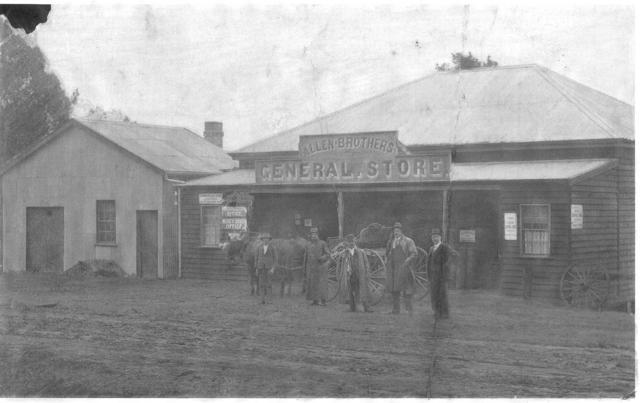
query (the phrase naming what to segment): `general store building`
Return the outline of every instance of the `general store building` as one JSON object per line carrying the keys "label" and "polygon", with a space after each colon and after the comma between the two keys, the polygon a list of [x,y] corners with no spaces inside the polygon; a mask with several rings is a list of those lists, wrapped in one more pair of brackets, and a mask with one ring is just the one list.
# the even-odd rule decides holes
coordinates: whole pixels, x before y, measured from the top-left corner
{"label": "general store building", "polygon": [[398,220],[419,246],[428,247],[431,228],[442,228],[447,241],[460,251],[458,286],[466,288],[498,288],[510,296],[528,293],[534,297],[558,299],[560,278],[569,265],[598,262],[615,278],[613,296],[621,300],[633,299],[634,243],[634,140],[633,107],[538,65],[519,66],[436,73],[257,142],[230,154],[240,162],[238,169],[189,181],[180,189],[181,227],[181,269],[185,278],[214,278],[229,268],[220,245],[241,230],[268,231],[280,238],[295,232],[305,234],[311,225],[319,227],[321,238],[332,238],[358,232],[373,222],[389,227]]}

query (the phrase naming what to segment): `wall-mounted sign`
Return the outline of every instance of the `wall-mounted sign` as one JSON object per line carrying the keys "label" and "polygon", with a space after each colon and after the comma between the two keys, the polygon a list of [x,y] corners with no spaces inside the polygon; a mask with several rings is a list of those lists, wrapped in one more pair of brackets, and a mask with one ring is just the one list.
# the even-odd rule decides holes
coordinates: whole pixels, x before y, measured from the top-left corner
{"label": "wall-mounted sign", "polygon": [[299,155],[302,160],[313,159],[325,159],[327,155],[343,154],[370,154],[386,156],[391,158],[397,154],[398,150],[398,145],[397,132],[381,132],[327,135],[304,135],[299,137]]}
{"label": "wall-mounted sign", "polygon": [[571,229],[582,229],[583,227],[583,205],[581,204],[572,204],[571,207]]}
{"label": "wall-mounted sign", "polygon": [[311,227],[312,225],[312,219],[308,218],[304,219],[304,226],[307,227]]}
{"label": "wall-mounted sign", "polygon": [[199,204],[215,205],[219,205],[223,203],[223,194],[221,193],[203,193],[198,195],[199,197]]}
{"label": "wall-mounted sign", "polygon": [[223,206],[222,209],[222,215],[223,217],[232,218],[246,218],[247,214],[247,208],[243,206]]}
{"label": "wall-mounted sign", "polygon": [[228,218],[222,217],[222,226],[223,230],[230,231],[247,231],[247,222],[246,218]]}
{"label": "wall-mounted sign", "polygon": [[306,161],[302,160],[290,161],[256,161],[256,183],[291,184],[318,183],[365,183],[388,182],[428,182],[448,179],[451,161],[450,153],[442,153],[440,154],[418,155],[404,155],[386,159],[372,158],[364,154],[357,157],[352,157],[333,155],[334,159],[328,159],[320,161]]}
{"label": "wall-mounted sign", "polygon": [[459,242],[475,243],[476,241],[476,231],[474,230],[460,230],[459,233]]}
{"label": "wall-mounted sign", "polygon": [[504,212],[504,240],[518,240],[517,233],[517,214],[514,212]]}

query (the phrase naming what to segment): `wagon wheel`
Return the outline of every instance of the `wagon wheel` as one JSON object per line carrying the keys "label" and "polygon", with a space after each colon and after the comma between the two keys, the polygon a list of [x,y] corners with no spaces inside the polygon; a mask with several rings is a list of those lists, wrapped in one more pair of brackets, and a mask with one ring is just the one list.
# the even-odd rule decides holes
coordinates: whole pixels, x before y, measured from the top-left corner
{"label": "wagon wheel", "polygon": [[340,254],[346,249],[343,243],[341,242],[331,250],[331,258],[328,269],[328,301],[334,300],[338,295],[340,290],[341,278],[342,273],[338,273],[338,269],[337,264]]}
{"label": "wagon wheel", "polygon": [[414,281],[415,287],[414,296],[418,301],[422,300],[428,296],[430,292],[430,286],[428,278],[427,268],[428,258],[428,253],[423,248],[417,247],[418,254],[415,262],[413,270],[411,271]]}
{"label": "wagon wheel", "polygon": [[368,258],[369,266],[369,301],[371,305],[375,305],[380,302],[384,295],[386,278],[386,265],[381,255],[374,250],[370,249],[362,249]]}
{"label": "wagon wheel", "polygon": [[610,282],[608,274],[605,268],[600,265],[573,265],[562,275],[560,288],[561,298],[571,306],[602,309],[606,303],[610,289]]}

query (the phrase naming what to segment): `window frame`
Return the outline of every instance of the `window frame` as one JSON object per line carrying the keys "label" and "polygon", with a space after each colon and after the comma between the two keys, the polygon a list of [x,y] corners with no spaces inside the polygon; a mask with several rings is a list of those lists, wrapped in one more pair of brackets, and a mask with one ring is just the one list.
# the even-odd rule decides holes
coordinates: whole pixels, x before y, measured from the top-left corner
{"label": "window frame", "polygon": [[[117,245],[117,214],[116,201],[113,199],[101,199],[96,201],[96,245],[103,246],[113,246]],[[100,213],[106,211],[99,208],[102,203],[109,203],[109,202],[113,204],[113,220],[107,219],[109,220],[101,219]],[[113,223],[113,231],[107,231],[101,230],[101,224],[106,223]],[[101,238],[101,234],[106,234],[113,233],[113,239],[108,239]]]}
{"label": "window frame", "polygon": [[[207,205],[200,205],[200,248],[220,248],[221,246],[220,240],[222,227],[222,210],[221,205],[216,205],[211,204]],[[211,209],[215,209],[216,213],[215,234],[214,235],[215,239],[215,243],[209,244],[206,243],[206,230],[204,221],[205,217],[205,209]]]}
{"label": "window frame", "polygon": [[[519,230],[521,239],[520,244],[520,256],[527,258],[547,258],[551,257],[551,203],[527,203],[525,204],[520,204],[519,207],[520,220],[519,221]],[[548,254],[537,254],[525,253],[525,217],[523,213],[523,208],[527,207],[546,207],[548,213],[547,218],[547,227],[548,239],[547,243],[548,247]]]}

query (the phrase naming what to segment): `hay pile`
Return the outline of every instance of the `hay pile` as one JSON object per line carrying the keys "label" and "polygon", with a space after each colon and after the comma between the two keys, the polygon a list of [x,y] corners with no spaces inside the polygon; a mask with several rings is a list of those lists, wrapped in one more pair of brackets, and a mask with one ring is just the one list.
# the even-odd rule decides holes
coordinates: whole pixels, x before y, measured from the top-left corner
{"label": "hay pile", "polygon": [[95,260],[80,261],[70,268],[65,271],[64,274],[70,276],[115,277],[126,277],[127,275],[121,267],[112,260],[94,259]]}

